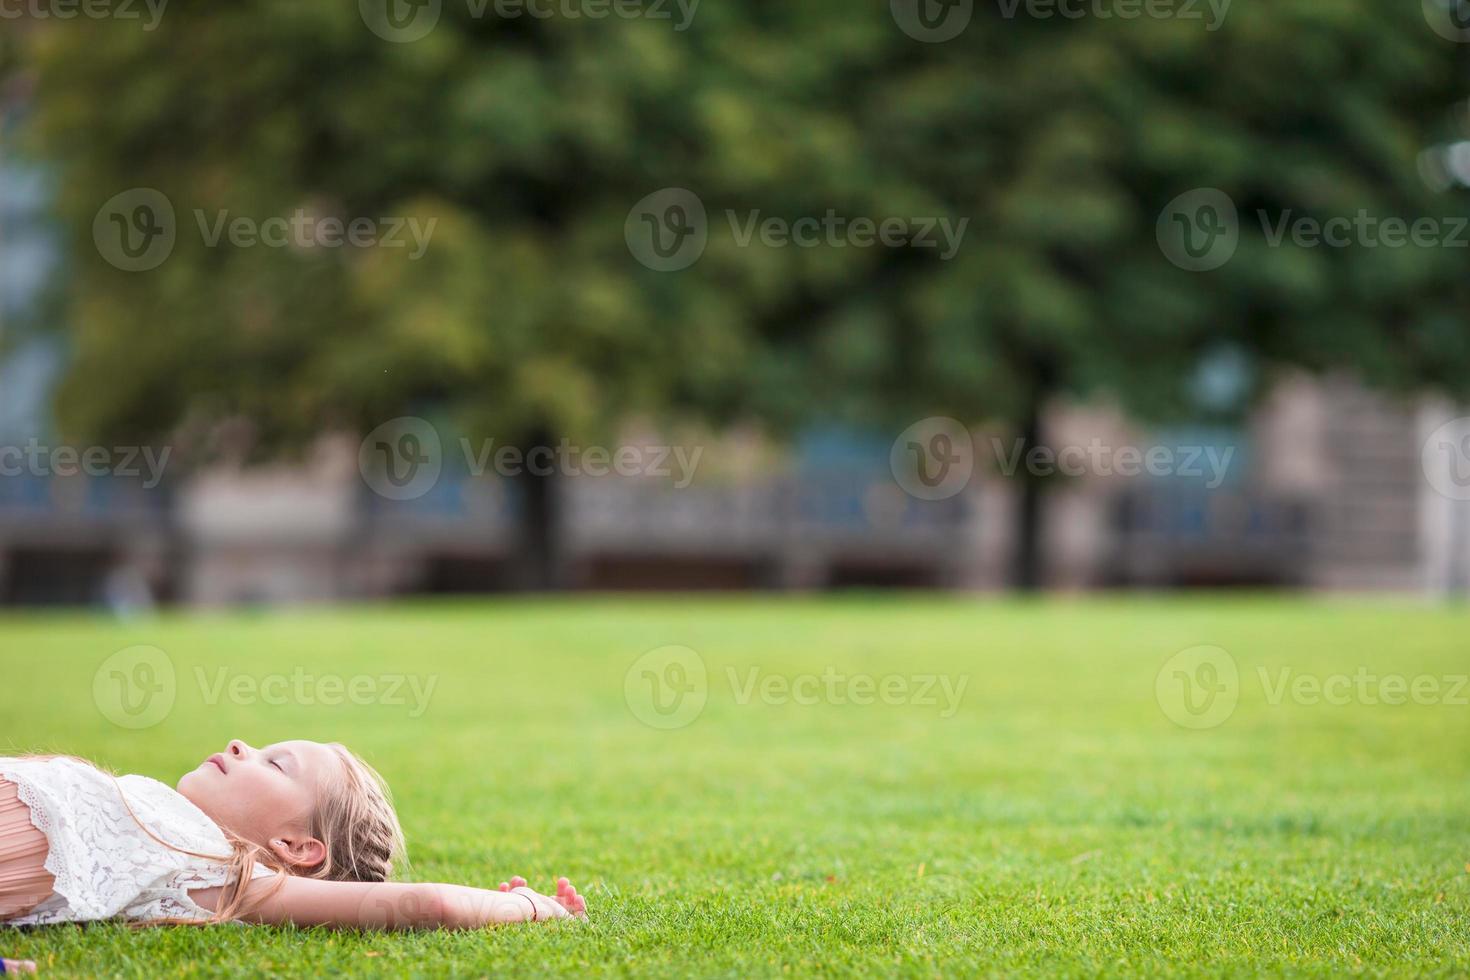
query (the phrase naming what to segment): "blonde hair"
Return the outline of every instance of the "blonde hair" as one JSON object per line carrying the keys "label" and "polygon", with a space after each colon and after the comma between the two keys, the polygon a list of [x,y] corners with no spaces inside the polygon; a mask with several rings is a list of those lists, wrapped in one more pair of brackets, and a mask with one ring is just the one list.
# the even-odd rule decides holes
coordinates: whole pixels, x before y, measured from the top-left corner
{"label": "blonde hair", "polygon": [[326,853],[320,864],[306,868],[283,864],[274,852],[225,831],[233,852],[227,860],[230,881],[211,921],[229,921],[248,912],[272,892],[247,902],[247,891],[257,863],[281,875],[289,875],[323,880],[377,883],[387,881],[399,866],[407,863],[406,843],[386,780],[363,759],[338,742],[327,745],[342,762],[340,773],[327,781],[309,821],[308,833],[325,844]]}

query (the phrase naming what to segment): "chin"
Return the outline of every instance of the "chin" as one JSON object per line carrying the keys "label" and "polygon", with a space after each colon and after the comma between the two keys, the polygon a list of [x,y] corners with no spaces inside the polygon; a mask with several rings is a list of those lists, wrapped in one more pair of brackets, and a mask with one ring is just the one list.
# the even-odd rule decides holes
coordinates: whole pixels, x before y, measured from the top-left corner
{"label": "chin", "polygon": [[203,780],[203,774],[197,769],[186,773],[179,779],[176,785],[176,789],[179,793],[198,805],[197,792],[202,786]]}

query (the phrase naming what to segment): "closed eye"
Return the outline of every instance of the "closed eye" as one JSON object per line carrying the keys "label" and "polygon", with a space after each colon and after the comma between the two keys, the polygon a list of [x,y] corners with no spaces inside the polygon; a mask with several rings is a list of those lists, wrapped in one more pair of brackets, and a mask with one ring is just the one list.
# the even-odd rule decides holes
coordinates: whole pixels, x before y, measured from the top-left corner
{"label": "closed eye", "polygon": [[284,774],[284,769],[277,760],[271,760],[270,764],[276,768]]}

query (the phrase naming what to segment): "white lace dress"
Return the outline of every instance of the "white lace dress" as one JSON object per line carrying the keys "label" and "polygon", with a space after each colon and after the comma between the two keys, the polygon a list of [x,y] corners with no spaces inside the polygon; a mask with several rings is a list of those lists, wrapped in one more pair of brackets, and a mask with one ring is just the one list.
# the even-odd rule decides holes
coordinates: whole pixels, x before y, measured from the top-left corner
{"label": "white lace dress", "polygon": [[[85,763],[70,758],[24,759],[0,757],[0,777],[15,785],[19,799],[29,807],[31,822],[50,842],[44,869],[54,877],[53,895],[28,912],[3,920],[5,925],[28,925],[113,919],[142,922],[171,918],[207,920],[211,913],[191,900],[189,890],[222,886],[228,882],[229,845],[222,830],[189,800],[157,780],[137,775],[111,776]],[[256,877],[272,873],[258,865]]]}

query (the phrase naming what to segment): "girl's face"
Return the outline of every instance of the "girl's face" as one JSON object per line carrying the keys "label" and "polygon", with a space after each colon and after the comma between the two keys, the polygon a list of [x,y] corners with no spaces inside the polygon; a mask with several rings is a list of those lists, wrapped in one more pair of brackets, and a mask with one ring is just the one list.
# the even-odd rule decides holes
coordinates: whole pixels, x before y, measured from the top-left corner
{"label": "girl's face", "polygon": [[309,836],[310,819],[328,779],[343,765],[332,749],[319,743],[301,740],[282,742],[256,749],[237,739],[230,742],[225,752],[213,755],[180,779],[176,789],[223,828],[241,838],[268,848],[289,864],[313,866],[327,853],[322,842]]}

